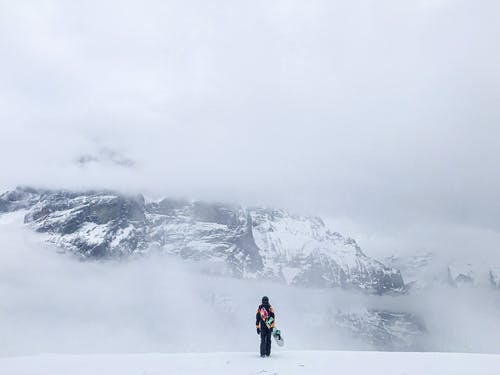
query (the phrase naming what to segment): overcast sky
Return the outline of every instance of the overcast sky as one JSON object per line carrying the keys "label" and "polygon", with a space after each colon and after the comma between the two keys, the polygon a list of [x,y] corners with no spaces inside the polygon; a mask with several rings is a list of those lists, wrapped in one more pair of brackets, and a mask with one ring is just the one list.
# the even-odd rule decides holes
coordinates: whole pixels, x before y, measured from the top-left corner
{"label": "overcast sky", "polygon": [[426,226],[456,226],[481,237],[485,232],[494,245],[499,238],[500,207],[500,4],[497,0],[333,1],[122,1],[0,1],[0,187],[4,189],[20,184],[70,188],[103,187],[145,193],[152,196],[169,195],[281,206],[334,218],[340,226],[383,236]]}

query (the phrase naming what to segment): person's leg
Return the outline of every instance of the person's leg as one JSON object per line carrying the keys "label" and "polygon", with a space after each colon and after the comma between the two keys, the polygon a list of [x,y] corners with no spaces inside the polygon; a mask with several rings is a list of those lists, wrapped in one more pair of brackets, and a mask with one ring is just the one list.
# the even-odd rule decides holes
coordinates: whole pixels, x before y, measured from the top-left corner
{"label": "person's leg", "polygon": [[269,356],[271,352],[272,334],[270,330],[268,330],[266,340],[266,356]]}
{"label": "person's leg", "polygon": [[260,354],[261,356],[265,356],[266,352],[266,332],[263,328],[261,331],[261,337],[260,350]]}

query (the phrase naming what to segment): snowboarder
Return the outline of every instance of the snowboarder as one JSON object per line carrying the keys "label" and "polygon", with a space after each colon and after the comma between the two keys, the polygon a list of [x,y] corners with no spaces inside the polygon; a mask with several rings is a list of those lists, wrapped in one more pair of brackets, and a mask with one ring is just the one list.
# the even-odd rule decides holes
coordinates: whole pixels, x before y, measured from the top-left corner
{"label": "snowboarder", "polygon": [[275,316],[273,307],[269,303],[269,298],[265,295],[262,299],[262,304],[258,308],[256,314],[256,326],[257,334],[261,336],[260,351],[260,357],[269,357],[271,352],[271,342],[272,334],[275,324]]}

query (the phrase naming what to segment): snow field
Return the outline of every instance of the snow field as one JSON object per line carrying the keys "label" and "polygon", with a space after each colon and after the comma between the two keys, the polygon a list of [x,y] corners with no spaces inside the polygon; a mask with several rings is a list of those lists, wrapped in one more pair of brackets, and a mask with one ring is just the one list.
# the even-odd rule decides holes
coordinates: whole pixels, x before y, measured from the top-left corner
{"label": "snow field", "polygon": [[0,358],[0,374],[17,375],[181,375],[187,374],[222,375],[228,374],[277,375],[313,374],[362,375],[494,375],[500,374],[500,355],[444,353],[404,353],[382,352],[328,351],[277,351],[269,358],[260,358],[257,353],[239,352],[167,354],[154,353],[150,354],[97,354],[77,355],[45,354],[33,356]]}

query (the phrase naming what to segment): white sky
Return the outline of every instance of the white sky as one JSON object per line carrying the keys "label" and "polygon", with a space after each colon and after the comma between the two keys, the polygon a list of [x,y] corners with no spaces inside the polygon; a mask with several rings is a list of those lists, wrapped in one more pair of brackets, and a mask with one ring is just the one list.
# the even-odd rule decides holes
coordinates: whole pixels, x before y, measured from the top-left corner
{"label": "white sky", "polygon": [[[439,233],[470,233],[464,251],[474,245],[494,251],[499,238],[500,144],[500,4],[497,0],[461,1],[444,0],[388,1],[177,1],[0,1],[0,188],[24,184],[66,188],[104,187],[149,194],[179,196],[281,206],[334,218],[341,228],[360,238],[365,232],[385,239],[373,248],[395,240],[394,249],[419,238],[416,247],[445,246]],[[93,160],[83,166],[76,162],[83,155]]]}

